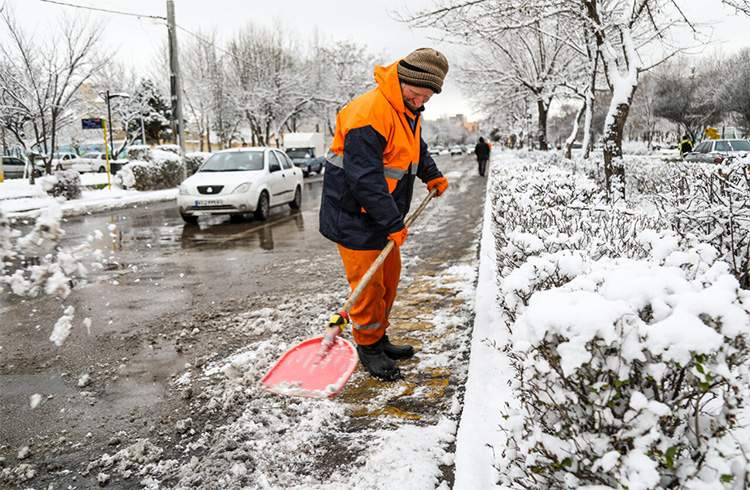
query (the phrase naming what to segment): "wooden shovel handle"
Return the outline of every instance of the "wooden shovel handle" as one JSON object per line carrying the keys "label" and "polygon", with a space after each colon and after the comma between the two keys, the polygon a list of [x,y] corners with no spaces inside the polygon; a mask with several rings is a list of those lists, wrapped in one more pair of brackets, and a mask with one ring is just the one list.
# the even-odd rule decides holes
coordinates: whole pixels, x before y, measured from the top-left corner
{"label": "wooden shovel handle", "polygon": [[[375,273],[382,264],[395,245],[394,240],[389,240],[384,248],[369,268],[343,306],[342,310],[348,312],[351,307],[356,301]],[[430,192],[424,199],[419,206],[405,221],[405,227],[410,227],[411,225],[426,207],[429,202],[437,193],[437,189],[433,188]]]}

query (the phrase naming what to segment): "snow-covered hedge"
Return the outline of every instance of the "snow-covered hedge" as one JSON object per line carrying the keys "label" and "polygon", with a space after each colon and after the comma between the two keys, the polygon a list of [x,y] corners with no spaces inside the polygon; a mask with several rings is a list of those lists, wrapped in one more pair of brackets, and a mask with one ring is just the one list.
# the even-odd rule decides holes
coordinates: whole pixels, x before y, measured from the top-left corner
{"label": "snow-covered hedge", "polygon": [[[627,213],[636,207],[652,209],[649,222],[635,228],[671,229],[679,235],[685,244],[696,240],[708,243],[718,250],[744,288],[750,288],[750,157],[728,159],[722,164],[707,164],[677,161],[665,161],[657,157],[634,156],[626,158],[626,188],[627,204],[621,204],[612,211]],[[601,187],[603,178],[600,161],[595,158],[562,163],[568,171],[582,173]]]}
{"label": "snow-covered hedge", "polygon": [[641,231],[666,226],[656,217],[638,213],[624,205],[613,208],[605,204],[604,196],[596,182],[585,168],[575,172],[573,168],[562,166],[559,156],[553,153],[543,161],[523,160],[511,168],[497,168],[498,176],[495,197],[497,237],[500,252],[498,259],[501,274],[505,275],[525,262],[530,256],[545,252],[551,253],[561,250],[581,250],[594,257],[609,256],[642,256],[646,253],[637,237]]}
{"label": "snow-covered hedge", "polygon": [[131,147],[128,156],[132,160],[115,175],[115,183],[119,186],[126,189],[135,189],[141,191],[163,189],[177,187],[182,180],[183,160],[179,155],[163,150],[153,150],[143,146]]}
{"label": "snow-covered hedge", "polygon": [[515,283],[505,289],[532,289],[543,282],[550,287],[533,293],[526,306],[519,302],[507,306],[514,309],[512,360],[521,407],[505,411],[509,440],[502,462],[502,482],[514,488],[575,488],[581,485],[603,485],[607,488],[732,488],[732,483],[747,482],[748,466],[734,432],[750,376],[747,365],[750,336],[750,293],[744,291],[714,250],[706,246],[683,250],[674,236],[657,237],[653,232],[640,236],[650,251],[648,259],[602,259],[595,261],[574,253],[543,254],[523,272],[508,277]]}
{"label": "snow-covered hedge", "polygon": [[81,181],[80,174],[74,170],[56,171],[52,176],[42,177],[40,180],[43,187],[46,192],[54,197],[63,197],[67,200],[77,199],[81,197],[81,188],[80,190]]}
{"label": "snow-covered hedge", "polygon": [[158,147],[155,148],[160,151],[164,151],[173,153],[177,155],[180,155],[181,151],[180,146],[175,144],[164,144],[156,146]]}
{"label": "snow-covered hedge", "polygon": [[659,213],[684,240],[699,240],[710,244],[718,250],[744,288],[750,288],[750,158],[729,160],[722,164],[702,164],[680,163],[674,165],[674,177],[665,179],[660,186],[664,191],[652,195],[651,199]]}
{"label": "snow-covered hedge", "polygon": [[[595,182],[595,169],[590,163],[570,164],[553,157],[543,161],[523,161],[496,169],[493,182],[501,307],[513,340],[503,347],[515,371],[516,404],[505,406],[503,424],[509,438],[498,468],[502,482],[512,488],[593,488],[602,489],[701,488],[746,488],[748,465],[737,442],[749,436],[740,432],[738,421],[750,374],[747,367],[750,330],[750,294],[740,286],[724,256],[700,236],[670,232],[671,218],[640,206],[639,199],[606,206]],[[654,179],[669,172],[653,172]]]}
{"label": "snow-covered hedge", "polygon": [[194,174],[197,170],[212,154],[207,152],[192,152],[190,153],[186,153],[185,158],[185,163],[188,176]]}

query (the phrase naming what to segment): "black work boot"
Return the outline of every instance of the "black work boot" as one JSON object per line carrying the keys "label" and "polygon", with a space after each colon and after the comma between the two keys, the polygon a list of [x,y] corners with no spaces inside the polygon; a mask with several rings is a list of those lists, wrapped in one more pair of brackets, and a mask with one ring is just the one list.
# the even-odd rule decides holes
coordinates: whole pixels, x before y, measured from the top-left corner
{"label": "black work boot", "polygon": [[387,381],[394,381],[402,378],[400,370],[393,361],[383,352],[382,339],[374,344],[365,346],[357,345],[357,350],[360,362],[371,375],[379,379]]}
{"label": "black work boot", "polygon": [[406,359],[411,358],[414,354],[414,350],[412,346],[407,344],[401,345],[396,345],[391,343],[386,333],[380,341],[384,352],[390,359]]}

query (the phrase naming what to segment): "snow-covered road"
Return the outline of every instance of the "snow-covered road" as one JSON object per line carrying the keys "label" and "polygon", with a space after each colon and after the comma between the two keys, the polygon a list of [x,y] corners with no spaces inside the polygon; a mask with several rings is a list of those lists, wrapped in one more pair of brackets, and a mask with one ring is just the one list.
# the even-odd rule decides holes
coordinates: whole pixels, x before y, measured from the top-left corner
{"label": "snow-covered road", "polygon": [[[117,222],[122,250],[115,253],[117,267],[88,289],[89,298],[98,295],[106,303],[123,290],[131,308],[92,325],[91,337],[78,328],[58,353],[32,354],[3,339],[5,360],[0,363],[0,379],[15,380],[44,376],[55,382],[34,385],[44,400],[33,413],[28,411],[28,393],[2,391],[3,411],[25,412],[41,421],[38,426],[2,439],[10,443],[0,449],[14,482],[41,486],[51,482],[86,488],[101,479],[113,487],[269,487],[391,488],[407,482],[414,488],[433,488],[453,482],[453,442],[460,410],[472,321],[478,243],[486,181],[477,176],[474,162],[468,157],[438,161],[451,183],[450,191],[431,205],[412,230],[404,250],[404,277],[393,315],[393,337],[403,339],[419,348],[417,358],[403,364],[407,379],[398,383],[379,383],[357,372],[340,399],[322,402],[281,398],[260,391],[257,379],[288,346],[320,331],[327,318],[345,299],[346,287],[333,246],[318,237],[315,210],[308,208],[301,220],[276,217],[282,224],[252,231],[253,222],[237,230],[228,224],[184,231],[179,224],[166,225],[156,208],[129,223]],[[83,373],[90,375],[90,385],[76,386]],[[28,456],[19,461],[17,451],[28,444]],[[45,335],[32,331],[27,346]],[[423,198],[424,190],[418,185],[415,200]],[[134,231],[145,222],[147,231]]]}

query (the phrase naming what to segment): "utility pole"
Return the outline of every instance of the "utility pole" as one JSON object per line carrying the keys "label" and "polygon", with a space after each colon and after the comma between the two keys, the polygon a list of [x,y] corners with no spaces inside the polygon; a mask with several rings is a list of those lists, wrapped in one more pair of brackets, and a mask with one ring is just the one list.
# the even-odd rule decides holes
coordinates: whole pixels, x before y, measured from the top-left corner
{"label": "utility pole", "polygon": [[110,93],[108,89],[105,94],[107,106],[107,123],[109,127],[109,143],[110,147],[109,151],[109,155],[114,155],[113,137],[112,124],[111,110],[110,99]]}
{"label": "utility pole", "polygon": [[[179,144],[181,153],[184,157],[185,151],[184,130],[183,125],[181,80],[179,67],[175,15],[174,0],[167,0],[167,14],[169,41],[170,75],[170,80],[172,115],[172,130]],[[187,177],[186,169],[183,165],[183,180]]]}

